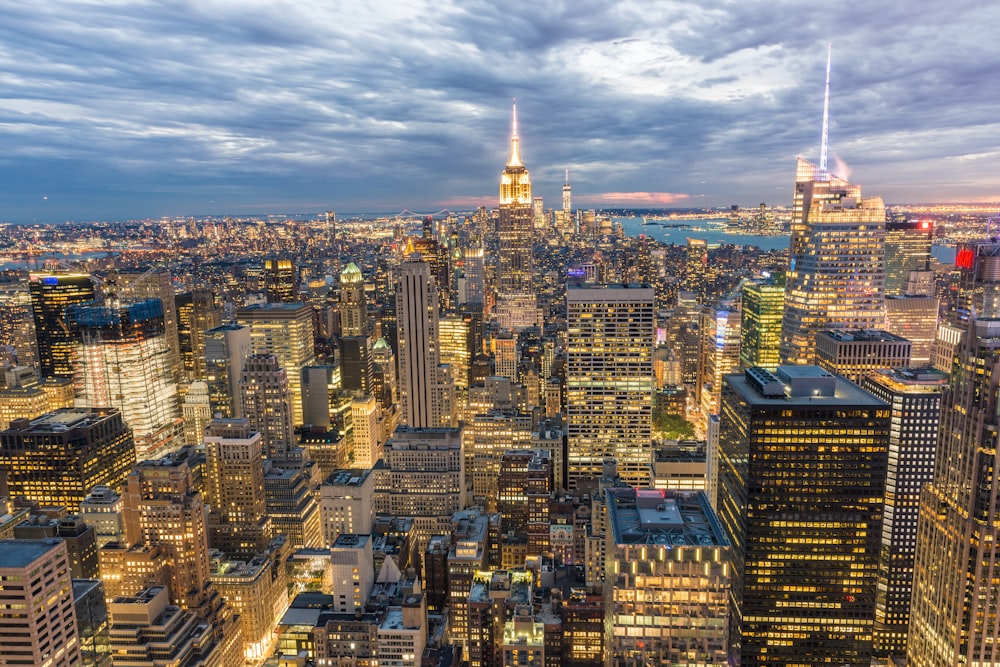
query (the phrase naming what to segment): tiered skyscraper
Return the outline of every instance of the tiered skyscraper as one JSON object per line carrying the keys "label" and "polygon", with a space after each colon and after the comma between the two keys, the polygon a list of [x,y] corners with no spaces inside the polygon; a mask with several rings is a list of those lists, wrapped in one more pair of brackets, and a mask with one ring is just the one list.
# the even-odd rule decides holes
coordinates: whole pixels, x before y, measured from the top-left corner
{"label": "tiered skyscraper", "polygon": [[906,664],[916,667],[941,667],[947,665],[984,665],[1000,663],[1000,558],[1000,470],[996,456],[1000,426],[998,415],[998,383],[1000,367],[1000,243],[991,241],[961,246],[955,263],[962,273],[959,313],[968,314],[967,331],[954,356],[951,387],[944,392],[933,482],[923,486],[920,500]]}
{"label": "tiered skyscraper", "polygon": [[822,329],[837,328],[864,329],[881,328],[884,322],[884,275],[885,207],[880,197],[862,199],[860,187],[830,173],[827,167],[827,139],[829,92],[829,61],[820,165],[815,165],[800,157],[797,163],[792,215],[789,269],[787,276],[780,356],[783,364],[810,364],[814,362],[815,334]]}
{"label": "tiered skyscraper", "polygon": [[497,287],[496,319],[501,327],[512,330],[520,330],[536,323],[536,300],[533,282],[533,241],[532,194],[530,176],[520,157],[516,107],[516,101],[513,107],[510,157],[501,175],[499,202],[499,232],[500,248]]}

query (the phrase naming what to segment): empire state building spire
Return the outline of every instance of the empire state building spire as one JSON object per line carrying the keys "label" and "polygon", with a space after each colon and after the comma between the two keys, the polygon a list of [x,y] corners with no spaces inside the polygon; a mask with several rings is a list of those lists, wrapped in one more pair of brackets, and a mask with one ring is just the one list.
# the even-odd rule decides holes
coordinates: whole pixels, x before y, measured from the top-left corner
{"label": "empire state building spire", "polygon": [[512,122],[511,147],[511,153],[507,163],[507,167],[523,167],[519,152],[519,141],[517,125],[517,115],[516,98],[513,99]]}

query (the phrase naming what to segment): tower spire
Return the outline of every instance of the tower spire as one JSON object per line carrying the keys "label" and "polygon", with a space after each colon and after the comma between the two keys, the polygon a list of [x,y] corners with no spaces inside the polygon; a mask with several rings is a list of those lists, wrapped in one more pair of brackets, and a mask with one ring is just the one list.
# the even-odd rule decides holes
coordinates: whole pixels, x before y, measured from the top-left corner
{"label": "tower spire", "polygon": [[517,118],[516,97],[513,98],[512,115],[511,153],[507,165],[509,167],[523,166],[519,153],[519,141],[517,125]]}
{"label": "tower spire", "polygon": [[819,169],[824,174],[828,174],[828,145],[829,123],[830,76],[832,49],[832,43],[828,47],[828,59],[826,71],[825,93],[822,130],[821,143],[820,160]]}

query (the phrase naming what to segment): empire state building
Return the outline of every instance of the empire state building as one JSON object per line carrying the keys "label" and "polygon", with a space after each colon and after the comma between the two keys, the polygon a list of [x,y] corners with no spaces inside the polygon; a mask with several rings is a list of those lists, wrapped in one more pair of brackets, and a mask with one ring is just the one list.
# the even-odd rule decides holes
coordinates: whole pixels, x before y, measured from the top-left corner
{"label": "empire state building", "polygon": [[516,107],[516,99],[513,108],[510,158],[501,174],[499,196],[499,273],[497,283],[497,296],[496,319],[502,328],[516,331],[534,325],[537,319],[535,294],[533,286],[532,253],[533,241],[532,194],[530,176],[520,157]]}

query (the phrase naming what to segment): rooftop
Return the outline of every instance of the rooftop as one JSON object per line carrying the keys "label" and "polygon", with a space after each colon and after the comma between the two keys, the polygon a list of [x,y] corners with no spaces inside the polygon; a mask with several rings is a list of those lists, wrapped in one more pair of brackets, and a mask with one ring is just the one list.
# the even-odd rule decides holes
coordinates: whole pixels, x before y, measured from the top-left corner
{"label": "rooftop", "polygon": [[371,469],[357,468],[351,469],[341,469],[332,471],[323,483],[325,485],[336,486],[361,487],[370,476]]}
{"label": "rooftop", "polygon": [[848,405],[870,407],[885,406],[883,402],[853,383],[817,366],[806,365],[802,366],[780,366],[775,374],[758,367],[747,369],[744,373],[725,376],[725,382],[752,405],[759,406],[763,405],[811,407]]}
{"label": "rooftop", "polygon": [[21,568],[26,567],[47,554],[63,542],[61,539],[53,538],[38,540],[24,540],[18,539],[0,540],[0,568]]}
{"label": "rooftop", "polygon": [[616,544],[643,544],[673,546],[729,546],[729,542],[714,511],[710,507],[706,495],[701,491],[680,491],[645,489],[616,488],[607,490],[609,518]]}
{"label": "rooftop", "polygon": [[854,329],[850,330],[844,329],[838,330],[826,330],[818,332],[816,335],[820,337],[824,336],[840,342],[898,342],[907,341],[908,339],[902,337],[884,330],[872,329]]}

